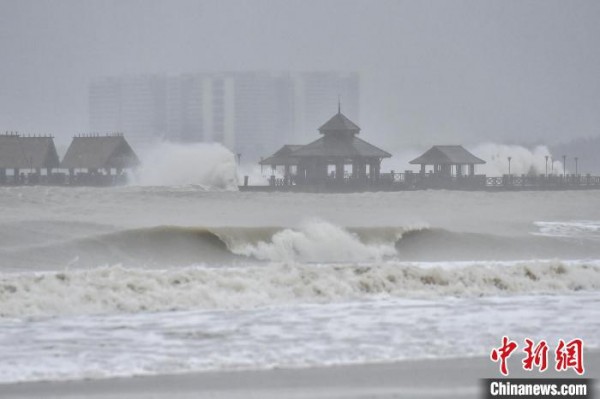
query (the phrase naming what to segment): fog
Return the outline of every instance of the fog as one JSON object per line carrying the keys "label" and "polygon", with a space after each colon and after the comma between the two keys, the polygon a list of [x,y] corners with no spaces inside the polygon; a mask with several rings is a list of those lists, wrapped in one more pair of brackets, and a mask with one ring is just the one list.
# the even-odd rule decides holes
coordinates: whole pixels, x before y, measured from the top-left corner
{"label": "fog", "polygon": [[432,143],[463,143],[471,146],[482,142],[547,144],[600,135],[600,53],[598,45],[600,34],[600,3],[595,1],[485,1],[190,1],[118,0],[90,1],[69,0],[56,1],[0,0],[0,130],[16,130],[32,134],[53,133],[61,144],[77,132],[89,131],[87,86],[94,77],[109,75],[234,70],[337,70],[361,72],[360,124],[367,136],[396,153],[406,146],[425,147]]}

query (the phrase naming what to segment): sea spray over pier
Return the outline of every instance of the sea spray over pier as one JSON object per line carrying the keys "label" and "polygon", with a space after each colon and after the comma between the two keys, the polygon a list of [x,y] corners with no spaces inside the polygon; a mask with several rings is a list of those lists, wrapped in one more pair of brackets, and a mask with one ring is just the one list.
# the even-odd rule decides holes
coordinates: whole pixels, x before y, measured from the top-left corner
{"label": "sea spray over pier", "polygon": [[222,145],[215,143],[188,143],[184,144],[167,142],[161,142],[140,153],[141,161],[141,168],[132,175],[131,183],[146,186],[180,186],[193,185],[209,190],[237,190],[236,160],[234,154]]}
{"label": "sea spray over pier", "polygon": [[[511,173],[518,175],[537,175],[544,174],[546,166],[545,159],[546,156],[553,157],[547,146],[540,145],[530,149],[519,145],[509,145],[494,143],[482,143],[472,146],[472,151],[486,159],[486,163],[480,167],[481,172],[489,176],[501,176],[508,173],[507,167],[508,167],[507,159],[511,156]],[[563,169],[562,161],[556,157],[552,161],[555,165],[549,164],[549,172],[562,173]]]}

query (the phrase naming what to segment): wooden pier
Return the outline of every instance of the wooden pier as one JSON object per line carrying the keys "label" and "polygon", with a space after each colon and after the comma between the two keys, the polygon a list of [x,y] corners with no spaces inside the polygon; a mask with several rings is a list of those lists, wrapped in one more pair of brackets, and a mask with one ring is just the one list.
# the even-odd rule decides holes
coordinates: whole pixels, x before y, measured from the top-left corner
{"label": "wooden pier", "polygon": [[268,185],[252,185],[246,184],[239,187],[240,191],[285,192],[328,192],[332,193],[382,191],[408,191],[434,189],[475,191],[525,191],[548,190],[581,190],[600,189],[600,176],[567,174],[563,175],[506,175],[498,177],[489,177],[485,175],[459,176],[442,176],[432,173],[422,174],[408,171],[403,173],[382,173],[377,179],[358,179],[346,175],[343,180],[332,178],[323,181],[317,184],[296,184],[293,177],[283,178],[271,177]]}

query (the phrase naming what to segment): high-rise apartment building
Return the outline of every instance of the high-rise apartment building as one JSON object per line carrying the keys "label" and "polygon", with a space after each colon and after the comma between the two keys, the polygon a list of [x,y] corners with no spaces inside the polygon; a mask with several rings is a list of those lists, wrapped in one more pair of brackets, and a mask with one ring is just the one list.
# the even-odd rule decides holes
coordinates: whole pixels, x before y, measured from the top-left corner
{"label": "high-rise apartment building", "polygon": [[96,80],[91,83],[89,91],[90,129],[94,132],[106,133],[117,132],[125,132],[129,141],[135,145],[145,144],[154,139],[160,139],[166,135],[166,77],[161,75],[137,75],[135,76],[109,77]]}
{"label": "high-rise apartment building", "polygon": [[188,74],[169,77],[153,76],[107,78],[96,81],[90,86],[90,124],[93,131],[122,131],[131,139],[132,145],[139,147],[158,138],[181,142],[220,142],[252,163],[285,143],[301,143],[313,138],[318,127],[336,110],[339,96],[342,102],[344,113],[354,120],[359,121],[359,78],[357,73],[321,72],[282,73],[266,72],[225,72]]}

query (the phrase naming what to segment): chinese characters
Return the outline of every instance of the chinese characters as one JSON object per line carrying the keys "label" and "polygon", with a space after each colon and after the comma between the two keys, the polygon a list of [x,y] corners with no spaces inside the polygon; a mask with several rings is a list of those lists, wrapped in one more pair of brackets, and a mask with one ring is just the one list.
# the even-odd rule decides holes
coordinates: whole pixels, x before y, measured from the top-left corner
{"label": "chinese characters", "polygon": [[[568,342],[560,339],[554,352],[555,366],[555,371],[565,371],[571,369],[580,375],[584,375],[583,350],[583,340],[576,338]],[[548,360],[549,346],[545,340],[541,340],[537,344],[532,340],[526,337],[524,350],[525,357],[522,361],[523,369],[529,371],[536,369],[540,372],[544,372],[548,367]],[[517,342],[510,340],[508,336],[504,336],[500,347],[493,349],[490,354],[490,359],[494,362],[500,362],[500,372],[507,377],[509,373],[507,362],[511,355],[517,350],[518,346]]]}

